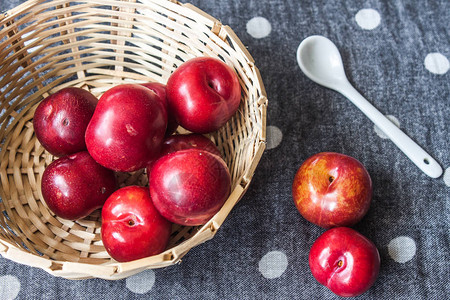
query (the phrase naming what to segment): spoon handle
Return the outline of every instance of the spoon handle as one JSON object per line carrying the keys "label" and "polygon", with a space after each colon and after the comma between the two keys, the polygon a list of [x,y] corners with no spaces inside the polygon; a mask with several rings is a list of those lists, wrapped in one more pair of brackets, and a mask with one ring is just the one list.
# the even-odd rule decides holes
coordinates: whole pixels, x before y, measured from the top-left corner
{"label": "spoon handle", "polygon": [[427,175],[433,178],[438,178],[443,172],[441,166],[424,150],[402,131],[389,120],[368,101],[347,81],[338,91],[346,97],[362,111],[374,124],[380,128],[409,159]]}

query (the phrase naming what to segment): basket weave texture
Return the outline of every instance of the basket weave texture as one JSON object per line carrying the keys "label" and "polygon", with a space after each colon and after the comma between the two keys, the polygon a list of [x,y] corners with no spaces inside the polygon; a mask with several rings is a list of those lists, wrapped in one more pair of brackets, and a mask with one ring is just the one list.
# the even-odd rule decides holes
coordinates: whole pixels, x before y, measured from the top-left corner
{"label": "basket weave texture", "polygon": [[[42,269],[54,275],[70,279],[98,278],[120,279],[150,268],[158,268],[176,264],[193,247],[212,238],[235,204],[241,199],[248,187],[265,147],[266,117],[267,98],[260,75],[251,56],[231,29],[192,5],[172,1],[156,0],[122,1],[92,0],[79,2],[30,0],[0,16],[0,86],[1,90],[0,121],[0,184],[0,255],[17,262]],[[41,195],[40,184],[44,169],[56,158],[43,149],[34,134],[32,122],[35,109],[41,100],[64,87],[74,86],[86,89],[98,97],[110,87],[123,83],[166,82],[171,73],[183,62],[197,56],[217,57],[234,68],[239,77],[242,90],[241,104],[237,112],[223,128],[209,135],[224,156],[232,177],[232,192],[221,210],[205,226],[189,227],[174,225],[170,243],[166,251],[158,255],[126,263],[117,263],[106,253],[101,240],[101,210],[96,211],[84,219],[73,222],[56,217],[47,207]],[[120,185],[148,185],[144,171],[118,174]]]}

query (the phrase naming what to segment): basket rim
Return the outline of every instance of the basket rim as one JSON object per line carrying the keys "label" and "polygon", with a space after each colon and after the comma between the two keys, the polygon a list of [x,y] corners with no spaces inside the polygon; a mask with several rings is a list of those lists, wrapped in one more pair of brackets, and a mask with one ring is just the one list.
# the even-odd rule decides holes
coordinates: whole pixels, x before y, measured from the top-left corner
{"label": "basket rim", "polygon": [[[254,150],[255,155],[248,169],[237,181],[238,183],[219,212],[196,232],[193,236],[177,245],[157,255],[128,262],[113,262],[105,264],[95,264],[65,261],[46,258],[24,250],[5,240],[0,235],[0,254],[4,257],[19,263],[40,268],[53,275],[70,279],[102,278],[112,280],[124,278],[149,268],[160,268],[179,263],[185,254],[194,247],[213,238],[217,231],[223,223],[233,207],[243,196],[249,187],[256,168],[262,156],[266,146],[266,113],[268,100],[260,72],[255,65],[252,57],[245,46],[231,28],[195,6],[189,3],[184,4],[175,0],[155,0],[173,7],[182,7],[188,9],[192,15],[210,21],[212,25],[211,32],[222,41],[231,40],[241,53],[247,62],[249,67],[253,72],[260,90],[260,94],[257,102],[263,112],[262,127],[258,137],[260,142]],[[4,23],[36,5],[46,2],[50,3],[56,1],[36,0],[29,0],[0,15],[0,26]],[[118,2],[127,3],[123,0],[108,0],[108,3]],[[160,264],[150,265],[156,261]],[[92,2],[102,2],[100,0]]]}

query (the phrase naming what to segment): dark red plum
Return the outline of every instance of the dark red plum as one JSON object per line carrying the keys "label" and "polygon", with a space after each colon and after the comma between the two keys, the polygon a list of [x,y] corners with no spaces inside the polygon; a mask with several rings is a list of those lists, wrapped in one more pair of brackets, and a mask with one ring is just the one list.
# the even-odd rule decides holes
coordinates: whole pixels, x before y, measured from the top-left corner
{"label": "dark red plum", "polygon": [[192,134],[177,135],[173,135],[165,139],[163,143],[160,156],[168,154],[176,151],[189,149],[194,148],[207,151],[220,157],[222,156],[216,145],[209,139],[203,135],[199,134],[192,133]]}
{"label": "dark red plum", "polygon": [[197,133],[207,133],[218,130],[228,121],[237,110],[240,104],[241,90],[239,80],[237,75],[233,69],[218,59],[210,57],[198,57],[187,61],[179,66],[172,74],[169,78],[166,87],[167,97],[170,109],[178,123],[187,130]]}
{"label": "dark red plum", "polygon": [[[200,134],[191,133],[191,134],[178,135],[174,135],[167,137],[164,141],[162,146],[161,151],[158,157],[159,158],[163,156],[176,151],[189,149],[194,148],[202,150],[208,151],[220,157],[222,157],[221,153],[216,146],[211,140],[204,136]],[[147,169],[147,174],[150,175],[151,168],[157,158],[148,164]]]}
{"label": "dark red plum", "polygon": [[360,295],[368,290],[374,283],[378,275],[380,266],[380,256],[378,250],[372,241],[356,231],[347,227],[335,227],[323,233],[314,243],[311,248],[309,255],[309,263],[312,274],[319,283],[327,287],[334,293],[343,297],[352,297]]}
{"label": "dark red plum", "polygon": [[178,224],[191,226],[204,224],[219,211],[229,195],[230,191],[231,181],[229,171],[224,161],[218,156],[207,151],[196,149],[188,149],[186,150],[181,150],[165,155],[156,161],[151,170],[149,181],[149,186],[150,192],[154,205],[163,216],[170,221]]}
{"label": "dark red plum", "polygon": [[110,89],[102,95],[92,118],[87,128],[85,138],[88,151],[95,160],[102,165],[115,171],[130,172],[143,168],[159,154],[167,125],[167,113],[163,104],[155,93],[149,89],[137,84],[123,84]]}
{"label": "dark red plum", "polygon": [[100,165],[91,157],[87,151],[84,151],[62,157],[52,162],[45,170],[42,177],[41,188],[42,194],[48,208],[58,216],[65,219],[74,220],[82,218],[88,215],[96,209],[101,207],[107,199],[117,188],[116,178],[114,172]]}
{"label": "dark red plum", "polygon": [[166,95],[166,87],[164,84],[156,82],[151,82],[147,83],[141,85],[148,88],[157,94],[157,95],[162,102],[165,106],[167,110],[168,118],[168,122],[166,131],[165,136],[167,137],[173,134],[176,130],[178,128],[178,124],[172,112],[170,111],[168,107],[168,103]]}
{"label": "dark red plum", "polygon": [[38,106],[34,114],[33,123],[35,133],[38,140],[47,151],[58,157],[86,150],[85,138],[85,132],[97,105],[98,99],[88,91],[75,87],[68,87],[60,90],[44,99]]}
{"label": "dark red plum", "polygon": [[120,262],[130,261],[158,254],[165,250],[170,238],[172,223],[162,217],[153,204],[148,188],[136,186],[126,186],[113,193],[107,200],[102,210],[102,226],[101,230],[103,243],[108,253],[116,260]]}

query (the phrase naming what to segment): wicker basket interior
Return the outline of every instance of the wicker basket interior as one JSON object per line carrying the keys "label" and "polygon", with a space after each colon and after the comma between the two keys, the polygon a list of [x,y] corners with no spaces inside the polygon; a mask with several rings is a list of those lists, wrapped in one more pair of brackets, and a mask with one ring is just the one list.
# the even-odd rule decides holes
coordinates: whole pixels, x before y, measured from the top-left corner
{"label": "wicker basket interior", "polygon": [[[95,277],[110,279],[124,278],[148,268],[159,268],[177,263],[192,247],[212,238],[232,208],[246,191],[265,147],[265,129],[267,98],[261,78],[252,58],[231,29],[192,5],[162,0],[118,1],[94,0],[73,2],[30,0],[0,16],[0,89],[1,94],[0,115],[0,183],[0,254],[19,263],[41,268],[54,275],[72,279],[79,279]],[[241,104],[237,113],[222,129],[209,135],[224,156],[232,177],[232,193],[222,209],[205,226],[193,227],[174,226],[169,247],[164,253],[128,263],[119,263],[110,258],[103,246],[100,236],[101,219],[100,210],[81,220],[73,222],[56,217],[46,206],[40,191],[40,179],[44,170],[55,158],[43,149],[34,134],[32,123],[34,111],[41,100],[60,89],[71,86],[87,89],[98,97],[110,87],[123,83],[139,83],[153,81],[165,83],[175,68],[185,61],[196,56],[210,56],[219,58],[235,69],[240,79],[242,94]],[[121,185],[148,185],[144,171],[118,174]]]}

